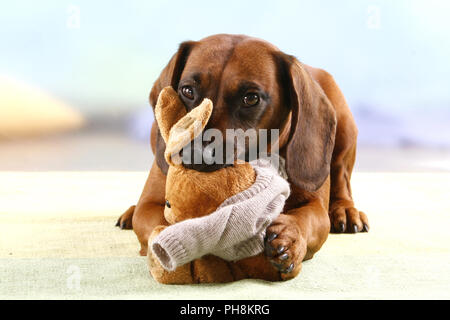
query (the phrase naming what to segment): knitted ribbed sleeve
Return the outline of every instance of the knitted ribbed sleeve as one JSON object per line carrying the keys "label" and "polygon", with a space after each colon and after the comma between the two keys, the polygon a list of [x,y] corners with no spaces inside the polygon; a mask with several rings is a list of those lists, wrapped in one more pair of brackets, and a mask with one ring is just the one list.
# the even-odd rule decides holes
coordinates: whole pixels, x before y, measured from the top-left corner
{"label": "knitted ribbed sleeve", "polygon": [[179,266],[208,254],[212,254],[229,261],[234,261],[259,254],[264,248],[264,243],[265,230],[280,213],[289,194],[289,185],[287,181],[278,175],[277,171],[266,163],[262,165],[262,161],[255,161],[251,163],[256,173],[255,183],[249,188],[229,198],[222,203],[215,212],[203,217],[185,220],[165,228],[153,241],[150,246],[154,255],[166,270],[173,271]]}

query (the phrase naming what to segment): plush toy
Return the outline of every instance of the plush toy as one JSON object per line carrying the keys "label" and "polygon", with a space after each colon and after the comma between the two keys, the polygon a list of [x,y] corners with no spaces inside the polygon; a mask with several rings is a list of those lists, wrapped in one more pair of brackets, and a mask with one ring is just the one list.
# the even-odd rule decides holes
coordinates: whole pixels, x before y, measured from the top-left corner
{"label": "plush toy", "polygon": [[202,133],[213,111],[212,101],[205,98],[201,104],[187,113],[183,103],[171,86],[161,90],[155,110],[155,115],[161,135],[166,143],[165,158],[169,166],[166,182],[166,204],[163,215],[170,226],[157,226],[149,238],[148,260],[152,276],[161,283],[176,284],[215,282],[226,282],[248,278],[254,278],[275,281],[284,277],[274,268],[263,254],[265,229],[280,213],[289,194],[289,184],[278,173],[267,160],[259,160],[251,162],[236,161],[233,165],[211,172],[201,172],[185,168],[181,163],[180,151]]}

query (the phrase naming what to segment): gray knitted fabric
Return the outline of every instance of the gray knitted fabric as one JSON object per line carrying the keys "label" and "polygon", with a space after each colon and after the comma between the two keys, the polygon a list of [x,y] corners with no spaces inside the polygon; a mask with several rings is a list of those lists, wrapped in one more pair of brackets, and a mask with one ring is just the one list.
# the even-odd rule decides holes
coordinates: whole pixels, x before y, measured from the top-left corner
{"label": "gray knitted fabric", "polygon": [[216,211],[206,216],[187,220],[177,223],[166,228],[154,239],[150,246],[154,255],[165,269],[171,271],[184,264],[208,254],[212,254],[229,261],[234,261],[259,254],[264,248],[265,230],[283,209],[285,201],[289,195],[290,191],[288,182],[280,176],[267,160],[257,160],[250,162],[256,173],[255,183],[248,189],[229,198],[222,203]]}

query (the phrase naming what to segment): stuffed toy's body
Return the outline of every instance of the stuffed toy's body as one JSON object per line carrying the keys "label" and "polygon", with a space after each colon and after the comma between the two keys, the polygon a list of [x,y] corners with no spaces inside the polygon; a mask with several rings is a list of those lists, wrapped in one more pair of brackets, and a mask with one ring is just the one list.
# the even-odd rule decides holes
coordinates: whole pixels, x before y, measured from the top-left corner
{"label": "stuffed toy's body", "polygon": [[179,284],[217,282],[228,282],[248,278],[276,281],[285,279],[270,263],[263,254],[265,229],[280,213],[289,194],[289,185],[267,161],[237,162],[233,165],[213,172],[200,172],[185,168],[181,163],[179,152],[202,132],[212,112],[212,102],[206,99],[197,107],[187,113],[177,94],[170,86],[161,91],[155,111],[155,115],[162,136],[166,143],[165,159],[170,164],[166,182],[166,204],[164,215],[170,226],[159,226],[155,228],[149,239],[148,257],[151,275],[159,282],[169,284]]}

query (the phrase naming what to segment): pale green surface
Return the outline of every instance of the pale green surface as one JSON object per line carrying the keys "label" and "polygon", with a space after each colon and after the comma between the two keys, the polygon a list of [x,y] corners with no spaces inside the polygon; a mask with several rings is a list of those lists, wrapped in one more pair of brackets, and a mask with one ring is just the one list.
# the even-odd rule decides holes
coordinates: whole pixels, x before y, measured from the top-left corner
{"label": "pale green surface", "polygon": [[[0,218],[2,230],[0,234],[0,298],[56,298],[193,299],[347,299],[450,298],[450,236],[448,229],[450,222],[450,202],[447,195],[450,185],[450,174],[356,173],[353,178],[353,187],[358,206],[370,216],[371,228],[369,234],[347,235],[331,235],[322,249],[313,260],[304,263],[302,272],[296,279],[282,283],[269,283],[262,281],[246,280],[224,285],[169,286],[156,283],[148,273],[145,258],[137,256],[138,244],[134,233],[114,228],[116,217],[136,200],[146,178],[146,172],[125,173],[121,172],[71,172],[33,173],[0,172]],[[76,281],[79,269],[80,287],[69,288]]]}
{"label": "pale green surface", "polygon": [[[448,268],[450,261],[450,254],[413,255],[357,257],[353,256],[332,257],[323,255],[305,263],[303,272],[294,280],[281,283],[270,283],[262,281],[246,280],[228,284],[184,285],[185,286],[161,285],[150,278],[146,268],[145,258],[136,257],[130,258],[48,259],[2,259],[0,299],[34,299],[38,298],[51,299],[382,299],[389,299],[450,298]],[[80,287],[70,286],[74,266],[80,270]]]}

